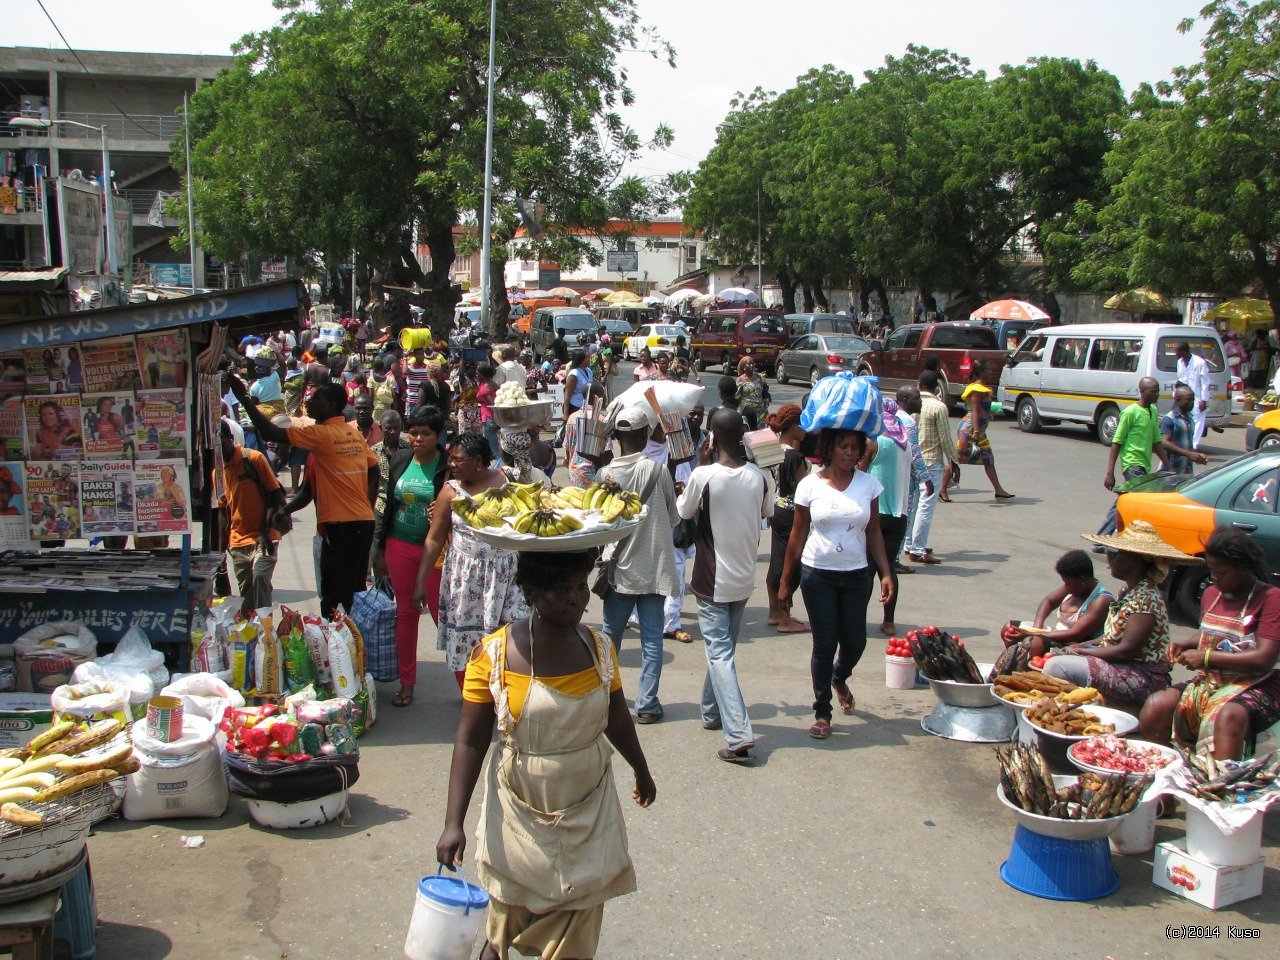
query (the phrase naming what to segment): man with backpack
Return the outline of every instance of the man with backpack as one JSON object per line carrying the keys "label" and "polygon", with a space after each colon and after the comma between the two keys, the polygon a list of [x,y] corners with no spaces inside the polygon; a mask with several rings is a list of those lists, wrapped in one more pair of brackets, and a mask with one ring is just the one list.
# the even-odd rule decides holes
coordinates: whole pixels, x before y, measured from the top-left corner
{"label": "man with backpack", "polygon": [[271,522],[284,503],[282,488],[264,455],[235,441],[235,428],[230,420],[224,418],[219,426],[224,464],[223,471],[224,494],[219,502],[222,533],[242,601],[240,614],[247,618],[258,608],[272,605],[272,579],[277,560],[277,545],[283,533]]}

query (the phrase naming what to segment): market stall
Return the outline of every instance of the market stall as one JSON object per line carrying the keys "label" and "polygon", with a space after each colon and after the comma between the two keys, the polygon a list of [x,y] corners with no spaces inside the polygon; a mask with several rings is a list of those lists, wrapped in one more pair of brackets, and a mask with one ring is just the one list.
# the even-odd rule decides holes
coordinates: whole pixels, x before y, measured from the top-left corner
{"label": "market stall", "polygon": [[[99,643],[110,646],[136,624],[180,666],[186,662],[194,604],[209,597],[219,557],[210,555],[211,517],[219,445],[209,441],[219,413],[220,383],[215,371],[224,346],[248,334],[297,327],[306,315],[306,292],[300,280],[284,280],[252,287],[78,313],[0,321],[0,550],[0,643],[11,643],[33,626],[63,620],[89,623]],[[83,539],[119,549],[131,536],[136,550],[69,550],[62,544]],[[164,550],[173,535],[181,537],[181,549]],[[192,533],[202,534],[193,558]]]}

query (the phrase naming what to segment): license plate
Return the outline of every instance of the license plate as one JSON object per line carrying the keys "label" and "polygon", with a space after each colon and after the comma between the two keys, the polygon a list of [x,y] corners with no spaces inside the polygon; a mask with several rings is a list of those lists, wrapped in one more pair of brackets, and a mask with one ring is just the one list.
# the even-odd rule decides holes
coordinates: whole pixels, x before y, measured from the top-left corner
{"label": "license plate", "polygon": [[774,353],[776,350],[776,348],[772,346],[758,346],[754,348],[758,353]]}

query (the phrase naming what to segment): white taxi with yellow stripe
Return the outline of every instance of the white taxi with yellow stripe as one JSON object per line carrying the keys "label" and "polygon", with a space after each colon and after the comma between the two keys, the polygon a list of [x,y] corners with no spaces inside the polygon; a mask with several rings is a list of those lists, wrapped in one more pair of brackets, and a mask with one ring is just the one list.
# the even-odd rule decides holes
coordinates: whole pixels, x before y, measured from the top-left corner
{"label": "white taxi with yellow stripe", "polygon": [[1162,414],[1171,409],[1174,389],[1178,383],[1176,348],[1183,341],[1208,364],[1212,388],[1207,415],[1208,426],[1226,426],[1231,418],[1229,379],[1221,340],[1215,328],[1196,325],[1110,323],[1053,326],[1030,331],[1003,369],[997,394],[1006,414],[1015,416],[1021,429],[1035,433],[1043,426],[1065,421],[1083,424],[1105,444],[1111,444],[1123,408],[1137,401],[1139,379],[1150,376],[1160,383],[1159,409]]}

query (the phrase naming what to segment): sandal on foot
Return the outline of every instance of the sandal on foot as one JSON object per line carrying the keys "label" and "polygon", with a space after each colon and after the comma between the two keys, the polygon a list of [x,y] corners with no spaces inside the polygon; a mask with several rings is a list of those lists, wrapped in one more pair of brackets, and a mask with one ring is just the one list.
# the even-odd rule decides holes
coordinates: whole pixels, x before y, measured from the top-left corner
{"label": "sandal on foot", "polygon": [[855,699],[848,687],[846,683],[842,683],[832,680],[832,688],[840,707],[845,714],[852,714],[855,709]]}
{"label": "sandal on foot", "polygon": [[391,702],[393,706],[400,707],[407,707],[413,702],[414,696],[412,690],[407,691],[402,690],[394,696]]}
{"label": "sandal on foot", "polygon": [[671,639],[683,643],[692,643],[693,639],[692,635],[686,631],[682,630],[671,631],[663,634],[664,639]]}
{"label": "sandal on foot", "polygon": [[809,729],[809,737],[822,740],[829,738],[831,731],[831,725],[829,720],[818,719]]}
{"label": "sandal on foot", "polygon": [[725,747],[719,750],[716,755],[720,759],[729,763],[744,764],[749,763],[751,759],[748,746],[736,749]]}

